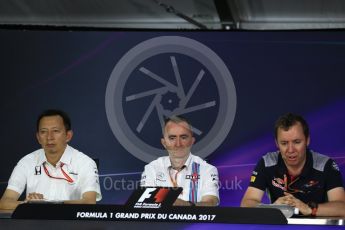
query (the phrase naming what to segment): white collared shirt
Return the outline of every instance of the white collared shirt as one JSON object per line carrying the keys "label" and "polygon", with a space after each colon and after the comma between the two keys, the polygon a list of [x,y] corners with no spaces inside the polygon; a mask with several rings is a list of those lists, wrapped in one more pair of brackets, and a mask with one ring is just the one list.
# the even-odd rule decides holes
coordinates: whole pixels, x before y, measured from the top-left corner
{"label": "white collared shirt", "polygon": [[[190,154],[185,164],[185,167],[177,174],[176,181],[178,186],[183,188],[182,194],[178,197],[183,200],[195,202],[192,198],[196,196],[196,201],[200,202],[203,196],[210,195],[216,196],[219,201],[218,181],[219,181],[217,168],[209,164],[198,156]],[[178,172],[172,168],[170,160],[168,156],[164,156],[157,159],[146,165],[141,178],[141,186],[146,187],[154,186],[173,187],[173,180],[176,178],[172,178],[170,174],[174,175]]]}
{"label": "white collared shirt", "polygon": [[[18,162],[13,171],[9,180],[7,188],[15,191],[21,194],[26,187],[26,194],[32,193],[34,192],[43,194],[44,198],[50,200],[77,200],[82,198],[82,194],[86,192],[93,191],[97,193],[97,201],[101,200],[102,196],[100,190],[98,171],[95,163],[91,158],[79,151],[67,145],[67,146],[60,160],[55,167],[49,163],[48,163],[43,149],[37,150],[25,156]],[[63,171],[74,181],[69,181],[62,179],[56,179],[51,177],[66,178]],[[50,178],[44,170],[43,163],[48,171]],[[61,163],[63,163],[62,171],[61,168]]]}

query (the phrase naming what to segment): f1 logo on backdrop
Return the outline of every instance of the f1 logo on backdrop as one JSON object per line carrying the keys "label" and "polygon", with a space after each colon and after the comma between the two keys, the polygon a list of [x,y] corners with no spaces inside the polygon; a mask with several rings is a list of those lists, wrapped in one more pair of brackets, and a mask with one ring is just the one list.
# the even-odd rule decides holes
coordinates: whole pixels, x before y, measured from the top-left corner
{"label": "f1 logo on backdrop", "polygon": [[115,66],[108,81],[105,98],[105,105],[108,122],[114,135],[127,151],[144,162],[150,162],[155,159],[166,154],[160,143],[165,118],[174,115],[182,115],[191,121],[194,134],[197,141],[192,150],[194,154],[204,158],[210,154],[224,141],[232,126],[236,111],[237,100],[235,86],[229,70],[220,57],[213,51],[203,44],[195,40],[180,36],[160,36],[142,42],[130,49]]}

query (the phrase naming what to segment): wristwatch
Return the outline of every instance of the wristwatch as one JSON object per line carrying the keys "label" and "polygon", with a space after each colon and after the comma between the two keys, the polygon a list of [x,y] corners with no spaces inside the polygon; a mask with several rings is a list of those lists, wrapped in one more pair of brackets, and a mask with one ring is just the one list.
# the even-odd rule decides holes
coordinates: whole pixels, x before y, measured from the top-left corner
{"label": "wristwatch", "polygon": [[318,203],[314,202],[309,202],[308,205],[311,209],[312,210],[311,215],[311,216],[315,217],[316,215],[316,213],[318,209]]}

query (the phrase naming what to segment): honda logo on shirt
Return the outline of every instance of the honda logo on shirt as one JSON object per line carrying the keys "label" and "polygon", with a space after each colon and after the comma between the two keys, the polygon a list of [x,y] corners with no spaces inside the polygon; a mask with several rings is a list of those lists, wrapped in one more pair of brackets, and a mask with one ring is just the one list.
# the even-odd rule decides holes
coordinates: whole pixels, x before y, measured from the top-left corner
{"label": "honda logo on shirt", "polygon": [[35,166],[35,175],[41,175],[41,166]]}

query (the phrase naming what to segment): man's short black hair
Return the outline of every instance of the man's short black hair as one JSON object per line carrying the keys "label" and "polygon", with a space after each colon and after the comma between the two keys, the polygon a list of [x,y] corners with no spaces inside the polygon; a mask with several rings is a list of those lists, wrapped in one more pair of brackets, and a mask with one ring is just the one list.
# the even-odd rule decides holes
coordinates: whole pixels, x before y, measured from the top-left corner
{"label": "man's short black hair", "polygon": [[40,122],[43,117],[52,116],[60,116],[62,118],[66,131],[70,131],[71,129],[71,121],[69,117],[66,112],[65,112],[61,110],[53,109],[49,109],[44,111],[38,116],[36,124],[36,126],[37,131],[39,131],[39,126]]}
{"label": "man's short black hair", "polygon": [[307,139],[309,136],[309,127],[307,123],[304,118],[300,115],[291,113],[287,113],[279,117],[275,124],[274,135],[275,135],[275,139],[277,139],[278,131],[280,128],[286,131],[298,122],[302,125],[304,135]]}

